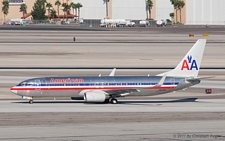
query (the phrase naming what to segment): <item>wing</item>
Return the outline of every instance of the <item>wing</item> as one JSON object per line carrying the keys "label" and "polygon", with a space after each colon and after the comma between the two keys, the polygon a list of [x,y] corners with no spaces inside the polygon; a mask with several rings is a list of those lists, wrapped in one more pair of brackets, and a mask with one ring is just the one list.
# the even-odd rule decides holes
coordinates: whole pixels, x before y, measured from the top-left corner
{"label": "wing", "polygon": [[130,94],[131,93],[135,92],[139,92],[143,89],[152,88],[157,88],[161,87],[161,86],[164,82],[166,78],[166,74],[165,74],[158,83],[158,84],[152,87],[143,87],[139,88],[141,87],[135,88],[130,88],[128,89],[124,88],[126,89],[111,90],[105,90],[105,91],[109,96],[118,97],[126,96]]}
{"label": "wing", "polygon": [[164,75],[160,80],[157,85],[150,87],[138,87],[134,88],[136,87],[132,88],[121,88],[110,90],[111,89],[107,90],[84,90],[79,93],[80,96],[84,96],[84,94],[88,92],[103,93],[109,96],[114,97],[121,97],[129,95],[131,93],[135,92],[139,92],[144,89],[150,89],[148,88],[157,89],[161,87],[161,86],[164,82],[166,78],[166,75]]}
{"label": "wing", "polygon": [[136,92],[140,92],[140,90],[135,88],[131,89],[125,89],[111,90],[106,90],[105,92],[109,95],[115,97],[119,97],[129,95],[131,93]]}

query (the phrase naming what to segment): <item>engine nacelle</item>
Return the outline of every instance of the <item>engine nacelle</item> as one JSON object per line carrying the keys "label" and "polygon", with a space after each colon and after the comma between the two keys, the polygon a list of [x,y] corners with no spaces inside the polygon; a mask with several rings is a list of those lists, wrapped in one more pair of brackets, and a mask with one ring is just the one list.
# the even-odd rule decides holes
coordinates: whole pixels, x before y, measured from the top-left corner
{"label": "engine nacelle", "polygon": [[89,91],[85,93],[84,94],[84,100],[87,102],[104,102],[106,98],[106,96],[104,92],[102,91]]}

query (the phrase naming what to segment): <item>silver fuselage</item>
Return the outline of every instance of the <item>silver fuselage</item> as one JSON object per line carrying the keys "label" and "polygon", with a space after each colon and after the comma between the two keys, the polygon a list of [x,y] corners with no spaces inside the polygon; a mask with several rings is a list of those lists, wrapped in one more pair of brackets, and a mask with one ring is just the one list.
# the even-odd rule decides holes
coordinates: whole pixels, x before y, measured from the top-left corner
{"label": "silver fuselage", "polygon": [[111,92],[108,94],[113,94],[114,91],[124,90],[131,89],[139,89],[141,92],[135,92],[128,94],[134,96],[148,96],[153,95],[162,94],[183,89],[199,83],[201,81],[196,81],[191,83],[184,80],[186,78],[167,77],[163,83],[163,85],[157,87],[158,83],[162,77],[160,76],[100,76],[102,77],[94,76],[90,77],[86,76],[67,76],[65,77],[47,77],[35,78],[26,80],[11,88],[11,91],[16,94],[21,96],[34,97],[73,97],[77,98],[84,96],[80,94],[82,91],[93,91],[97,90]]}

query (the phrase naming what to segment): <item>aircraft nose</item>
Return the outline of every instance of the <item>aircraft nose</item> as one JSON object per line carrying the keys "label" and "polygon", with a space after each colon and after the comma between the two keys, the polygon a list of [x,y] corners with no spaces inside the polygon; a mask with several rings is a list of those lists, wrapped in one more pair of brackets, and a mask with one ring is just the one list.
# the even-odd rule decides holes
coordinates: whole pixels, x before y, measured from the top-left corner
{"label": "aircraft nose", "polygon": [[17,89],[16,91],[14,87],[13,86],[10,90],[12,93],[17,94]]}

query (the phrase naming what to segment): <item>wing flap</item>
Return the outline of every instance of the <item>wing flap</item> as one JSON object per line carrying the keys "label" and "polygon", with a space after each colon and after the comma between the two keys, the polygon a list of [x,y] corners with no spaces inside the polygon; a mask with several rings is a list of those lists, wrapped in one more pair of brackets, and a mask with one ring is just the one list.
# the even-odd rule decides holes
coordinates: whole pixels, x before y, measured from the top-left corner
{"label": "wing flap", "polygon": [[140,90],[133,88],[135,89],[126,89],[112,90],[106,90],[105,92],[111,96],[114,95],[118,95],[125,94],[130,93],[128,94],[135,92],[140,92]]}

